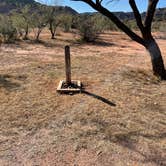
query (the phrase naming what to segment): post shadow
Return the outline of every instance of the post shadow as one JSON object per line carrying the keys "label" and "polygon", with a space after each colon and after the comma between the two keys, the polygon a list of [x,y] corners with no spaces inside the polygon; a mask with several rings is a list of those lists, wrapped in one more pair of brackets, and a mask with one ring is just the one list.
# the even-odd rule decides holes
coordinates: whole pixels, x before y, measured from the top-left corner
{"label": "post shadow", "polygon": [[103,97],[90,92],[83,90],[82,89],[81,93],[85,94],[94,98],[103,102],[104,103],[108,104],[110,106],[115,107],[116,105],[116,104]]}

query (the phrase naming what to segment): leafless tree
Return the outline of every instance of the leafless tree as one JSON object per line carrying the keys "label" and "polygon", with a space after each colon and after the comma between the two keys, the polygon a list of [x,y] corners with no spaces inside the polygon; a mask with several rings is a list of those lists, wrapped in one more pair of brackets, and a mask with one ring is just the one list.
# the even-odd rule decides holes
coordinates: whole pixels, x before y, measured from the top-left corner
{"label": "leafless tree", "polygon": [[148,6],[147,8],[145,20],[143,21],[140,13],[136,4],[135,0],[129,0],[129,3],[133,11],[137,25],[141,33],[141,36],[137,34],[128,27],[117,17],[111,11],[104,7],[103,3],[107,1],[107,0],[72,0],[75,1],[81,1],[86,3],[92,7],[92,8],[106,16],[111,20],[112,20],[114,24],[116,24],[117,27],[128,35],[131,39],[144,46],[147,50],[148,51],[151,58],[152,66],[154,74],[160,77],[161,79],[166,80],[166,72],[163,60],[160,49],[153,36],[152,33],[151,28],[152,30],[152,23],[154,16],[157,4],[158,4],[159,0],[148,0]]}

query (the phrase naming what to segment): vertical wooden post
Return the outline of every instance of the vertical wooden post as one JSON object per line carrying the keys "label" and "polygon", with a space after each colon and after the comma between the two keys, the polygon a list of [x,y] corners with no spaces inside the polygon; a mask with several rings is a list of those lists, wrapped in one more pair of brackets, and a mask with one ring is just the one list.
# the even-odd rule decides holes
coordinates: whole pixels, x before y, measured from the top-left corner
{"label": "vertical wooden post", "polygon": [[68,86],[71,85],[71,68],[70,53],[70,47],[69,46],[65,46],[65,62],[66,76],[66,83]]}

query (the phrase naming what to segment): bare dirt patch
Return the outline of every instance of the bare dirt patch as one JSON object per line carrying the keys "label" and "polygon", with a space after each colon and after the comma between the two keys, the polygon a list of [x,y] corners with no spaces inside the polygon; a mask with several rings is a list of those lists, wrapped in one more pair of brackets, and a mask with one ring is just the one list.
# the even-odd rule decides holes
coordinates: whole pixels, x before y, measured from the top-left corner
{"label": "bare dirt patch", "polygon": [[[0,165],[10,165],[14,166],[23,165],[32,166],[36,165],[79,166],[90,166],[94,165],[99,166],[122,166],[126,165],[133,166],[161,166],[166,164],[166,86],[166,82],[162,82],[153,76],[151,71],[150,60],[146,50],[130,40],[125,35],[118,32],[103,33],[98,42],[91,44],[80,44],[74,41],[77,39],[75,34],[67,34],[62,33],[57,40],[49,41],[46,34],[42,36],[43,42],[37,44],[30,42],[26,42],[9,45],[2,45],[0,55],[0,123]],[[84,85],[85,89],[81,94],[73,95],[61,95],[55,92],[60,79],[64,79],[64,45],[71,44],[72,66],[72,75],[73,79],[80,80]],[[166,41],[163,39],[156,39],[161,47],[165,62],[166,60]],[[155,34],[156,37],[161,34]]]}

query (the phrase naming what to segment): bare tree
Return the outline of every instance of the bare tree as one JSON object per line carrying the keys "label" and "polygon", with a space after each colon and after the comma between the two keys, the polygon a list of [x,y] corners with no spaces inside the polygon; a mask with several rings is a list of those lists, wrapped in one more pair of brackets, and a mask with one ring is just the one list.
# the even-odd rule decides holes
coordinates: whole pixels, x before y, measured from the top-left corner
{"label": "bare tree", "polygon": [[141,33],[141,36],[140,36],[133,31],[128,27],[117,17],[109,10],[103,6],[103,2],[108,0],[72,0],[75,1],[80,1],[84,2],[88,4],[93,8],[109,18],[118,28],[124,32],[133,40],[142,45],[146,48],[150,55],[152,64],[153,71],[155,75],[160,77],[161,79],[166,80],[166,71],[165,69],[163,60],[160,49],[158,45],[153,37],[151,30],[153,18],[155,13],[156,7],[159,1],[160,0],[148,0],[148,5],[146,15],[144,22],[143,21],[140,13],[136,4],[135,0],[129,0],[129,3],[133,11],[137,25]]}

